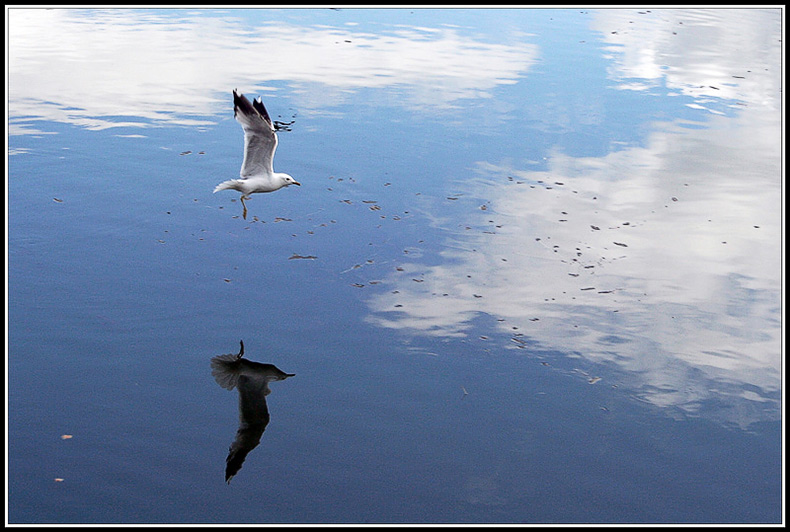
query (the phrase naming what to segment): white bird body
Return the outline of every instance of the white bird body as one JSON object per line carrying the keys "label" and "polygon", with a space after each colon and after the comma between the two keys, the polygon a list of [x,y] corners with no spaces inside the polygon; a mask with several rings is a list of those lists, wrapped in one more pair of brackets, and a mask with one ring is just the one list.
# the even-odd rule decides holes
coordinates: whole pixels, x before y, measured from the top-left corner
{"label": "white bird body", "polygon": [[247,209],[244,200],[249,199],[250,194],[272,192],[293,184],[300,185],[294,178],[287,174],[273,171],[273,158],[278,142],[277,134],[267,111],[260,98],[256,99],[251,103],[244,95],[239,95],[234,89],[234,116],[243,128],[245,141],[244,158],[240,172],[240,178],[228,180],[218,184],[214,189],[215,193],[221,190],[236,190],[242,193],[241,200],[244,207],[244,217],[246,218]]}

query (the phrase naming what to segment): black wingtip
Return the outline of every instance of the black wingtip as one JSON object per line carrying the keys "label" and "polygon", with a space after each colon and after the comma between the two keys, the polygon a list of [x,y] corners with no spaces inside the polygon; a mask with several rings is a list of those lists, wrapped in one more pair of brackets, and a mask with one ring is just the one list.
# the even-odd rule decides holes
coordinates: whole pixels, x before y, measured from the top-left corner
{"label": "black wingtip", "polygon": [[234,106],[234,118],[236,117],[238,110],[240,102],[241,101],[239,96],[237,93],[238,88],[233,90]]}
{"label": "black wingtip", "polygon": [[272,122],[266,109],[260,97],[253,100],[252,105],[255,110],[256,110],[271,126]]}
{"label": "black wingtip", "polygon": [[235,118],[240,109],[243,114],[249,116],[256,113],[262,117],[273,128],[271,119],[263,103],[261,98],[253,99],[252,103],[242,94],[237,93],[238,88],[233,90],[234,102],[234,116]]}

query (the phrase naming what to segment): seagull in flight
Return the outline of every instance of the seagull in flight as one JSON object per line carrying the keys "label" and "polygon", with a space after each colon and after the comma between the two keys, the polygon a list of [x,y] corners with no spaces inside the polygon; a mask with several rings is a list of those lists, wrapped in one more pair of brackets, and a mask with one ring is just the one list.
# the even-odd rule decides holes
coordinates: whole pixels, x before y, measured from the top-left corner
{"label": "seagull in flight", "polygon": [[240,172],[240,179],[233,179],[222,182],[215,187],[214,193],[226,189],[236,190],[242,193],[241,200],[243,207],[243,216],[246,220],[247,210],[245,200],[250,199],[250,194],[272,192],[289,185],[301,185],[294,178],[287,174],[273,171],[273,159],[278,140],[273,123],[260,97],[251,103],[243,94],[239,95],[234,88],[234,117],[242,126],[244,133],[244,158]]}

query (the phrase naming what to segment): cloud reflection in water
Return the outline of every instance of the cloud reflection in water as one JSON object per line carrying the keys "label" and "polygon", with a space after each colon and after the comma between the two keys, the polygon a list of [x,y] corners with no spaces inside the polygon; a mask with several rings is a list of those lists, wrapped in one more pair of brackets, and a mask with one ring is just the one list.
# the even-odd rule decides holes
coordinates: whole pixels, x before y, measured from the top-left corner
{"label": "cloud reflection in water", "polygon": [[777,9],[658,9],[640,11],[613,9],[594,10],[591,28],[600,32],[606,45],[604,49],[611,61],[607,77],[623,90],[642,90],[658,93],[665,90],[671,95],[692,96],[696,102],[687,105],[719,114],[721,104],[736,108],[742,104],[779,107],[781,78],[777,51],[781,34],[781,16]]}
{"label": "cloud reflection in water", "polygon": [[[473,330],[475,317],[484,314],[496,317],[503,334],[514,334],[511,347],[557,350],[623,371],[623,382],[650,403],[745,426],[754,421],[777,418],[781,381],[781,126],[779,118],[778,32],[764,31],[779,20],[765,9],[746,13],[660,10],[638,16],[631,10],[595,11],[592,26],[602,32],[612,58],[608,76],[622,89],[678,91],[694,97],[698,109],[726,109],[697,124],[684,121],[654,123],[644,147],[613,147],[608,155],[575,158],[557,150],[546,158],[546,169],[534,170],[526,164],[480,162],[451,207],[461,209],[441,227],[449,232],[438,265],[401,264],[402,272],[388,278],[391,290],[370,299],[373,323],[429,336],[465,336]],[[420,283],[411,282],[419,271]]]}
{"label": "cloud reflection in water", "polygon": [[30,122],[44,120],[69,123],[96,130],[112,127],[144,127],[159,123],[195,126],[212,124],[206,117],[227,114],[226,93],[235,86],[249,92],[274,90],[270,83],[283,82],[293,88],[302,111],[340,104],[362,90],[397,86],[403,91],[403,103],[416,108],[439,109],[454,106],[459,99],[487,97],[498,85],[515,83],[537,58],[537,47],[521,42],[511,45],[476,41],[453,28],[395,28],[387,34],[366,33],[350,27],[306,26],[270,22],[251,29],[230,12],[204,11],[177,15],[138,10],[42,10],[12,9],[9,16],[10,39],[9,64],[12,134],[41,133]]}
{"label": "cloud reflection in water", "polygon": [[[575,158],[555,152],[543,172],[479,162],[477,179],[468,181],[465,196],[451,203],[463,210],[445,227],[454,234],[445,241],[440,265],[401,264],[402,271],[388,279],[392,289],[371,299],[372,321],[378,325],[438,336],[459,336],[471,330],[473,318],[482,313],[499,318],[503,334],[516,329],[543,348],[578,354],[594,362],[614,364],[629,375],[630,383],[651,403],[695,411],[702,402],[718,394],[746,396],[755,401],[775,401],[780,387],[780,212],[778,121],[773,113],[767,112],[758,120],[742,121],[736,127],[727,119],[716,117],[706,129],[688,129],[672,124],[657,125],[646,147],[616,151],[601,157]],[[420,271],[421,283],[411,280]]]}

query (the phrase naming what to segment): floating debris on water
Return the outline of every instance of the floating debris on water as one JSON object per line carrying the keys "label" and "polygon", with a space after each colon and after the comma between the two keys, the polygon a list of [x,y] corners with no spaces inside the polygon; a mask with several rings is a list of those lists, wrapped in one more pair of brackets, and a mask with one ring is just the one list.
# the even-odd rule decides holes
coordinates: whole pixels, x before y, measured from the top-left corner
{"label": "floating debris on water", "polygon": [[317,256],[313,255],[300,255],[295,253],[287,260],[300,259],[304,259],[313,260],[317,259]]}

